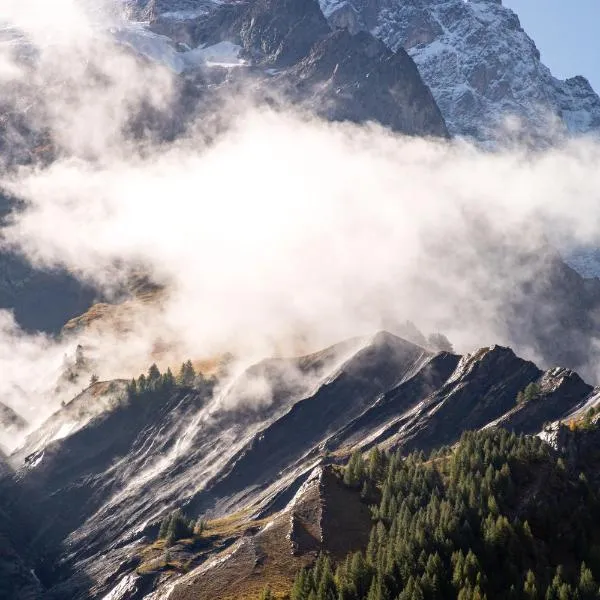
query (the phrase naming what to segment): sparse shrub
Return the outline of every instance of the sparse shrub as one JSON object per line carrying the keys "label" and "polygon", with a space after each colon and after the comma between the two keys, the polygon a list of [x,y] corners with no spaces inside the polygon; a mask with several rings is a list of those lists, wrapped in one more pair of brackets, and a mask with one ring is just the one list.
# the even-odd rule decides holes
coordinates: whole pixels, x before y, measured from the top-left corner
{"label": "sparse shrub", "polygon": [[260,600],[275,600],[275,597],[271,591],[270,587],[268,585],[263,591],[260,596]]}
{"label": "sparse shrub", "polygon": [[198,518],[198,519],[195,523],[193,530],[194,535],[201,536],[204,532],[206,528],[206,521],[202,518]]}
{"label": "sparse shrub", "polygon": [[532,401],[537,398],[540,394],[540,387],[537,383],[531,382],[526,386],[524,390],[518,392],[516,399],[516,404],[521,404]]}
{"label": "sparse shrub", "polygon": [[195,523],[193,519],[188,519],[180,509],[177,509],[165,517],[161,523],[159,531],[158,538],[166,540],[166,545],[170,546],[178,540],[191,537],[194,533]]}

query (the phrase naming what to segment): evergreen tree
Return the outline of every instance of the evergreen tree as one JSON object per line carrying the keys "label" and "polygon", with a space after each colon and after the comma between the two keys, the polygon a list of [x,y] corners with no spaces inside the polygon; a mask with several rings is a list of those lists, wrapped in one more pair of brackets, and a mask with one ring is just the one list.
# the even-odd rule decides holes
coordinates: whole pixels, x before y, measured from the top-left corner
{"label": "evergreen tree", "polygon": [[129,397],[133,397],[137,395],[138,393],[138,389],[137,382],[135,378],[133,378],[129,383],[127,387],[127,390]]}
{"label": "evergreen tree", "polygon": [[538,596],[535,574],[530,570],[528,570],[525,581],[524,586],[524,591],[525,597],[529,600],[537,600]]}
{"label": "evergreen tree", "polygon": [[589,600],[600,597],[599,589],[591,570],[586,565],[584,561],[581,565],[578,585],[578,589],[581,600]]}
{"label": "evergreen tree", "polygon": [[175,379],[169,367],[162,377],[162,386],[161,386],[163,390],[168,391],[172,389],[175,385]]}
{"label": "evergreen tree", "polygon": [[177,378],[177,384],[184,387],[191,387],[194,385],[196,378],[196,373],[191,361],[189,360],[182,364]]}
{"label": "evergreen tree", "polygon": [[[562,459],[537,437],[521,436],[500,429],[464,434],[455,448],[443,450],[428,460],[422,452],[403,457],[399,454],[389,456],[373,449],[365,463],[359,451],[353,453],[343,473],[345,483],[378,504],[372,507],[373,525],[365,551],[349,555],[337,564],[333,578],[330,560],[321,554],[312,568],[299,574],[292,590],[291,600],[333,598],[340,600],[413,600],[484,600],[498,598],[510,600],[585,600],[599,597],[594,568],[600,567],[600,527],[596,524],[600,511],[600,499],[586,478],[560,464]],[[541,490],[535,504],[523,503],[522,498],[530,496],[532,483],[541,471],[552,486],[551,494]],[[560,555],[583,557],[586,561],[578,570],[569,565],[568,570],[555,563],[556,540],[560,540]]]}
{"label": "evergreen tree", "polygon": [[351,487],[358,487],[362,479],[365,469],[362,455],[358,449],[352,454],[349,462],[344,472],[344,483]]}
{"label": "evergreen tree", "polygon": [[267,586],[263,591],[260,596],[260,600],[275,600],[275,596],[273,595],[269,586]]}
{"label": "evergreen tree", "polygon": [[153,363],[148,370],[148,374],[147,379],[150,386],[154,388],[161,378],[161,374],[160,371],[155,363]]}
{"label": "evergreen tree", "polygon": [[538,396],[540,392],[540,388],[538,384],[532,382],[525,387],[524,394],[524,402],[528,402],[534,399]]}

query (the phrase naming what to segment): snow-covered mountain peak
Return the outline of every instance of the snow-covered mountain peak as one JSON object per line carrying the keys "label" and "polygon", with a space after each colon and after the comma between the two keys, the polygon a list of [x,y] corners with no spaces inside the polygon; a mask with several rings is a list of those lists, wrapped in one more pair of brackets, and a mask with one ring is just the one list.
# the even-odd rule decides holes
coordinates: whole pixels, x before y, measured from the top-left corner
{"label": "snow-covered mountain peak", "polygon": [[368,29],[394,50],[404,47],[415,61],[424,80],[429,86],[444,116],[451,133],[483,139],[493,138],[498,130],[503,128],[507,117],[518,117],[527,133],[545,137],[552,126],[573,133],[585,133],[600,129],[600,99],[583,76],[562,81],[557,79],[541,61],[539,51],[534,42],[522,28],[517,15],[498,0],[340,0],[321,0],[322,9],[332,26],[353,30]]}

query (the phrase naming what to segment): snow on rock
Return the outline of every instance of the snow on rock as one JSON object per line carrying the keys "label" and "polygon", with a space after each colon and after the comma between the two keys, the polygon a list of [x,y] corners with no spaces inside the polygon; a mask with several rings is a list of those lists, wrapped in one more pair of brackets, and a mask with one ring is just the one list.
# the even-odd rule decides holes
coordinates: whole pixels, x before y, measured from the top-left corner
{"label": "snow on rock", "polygon": [[112,27],[111,32],[117,42],[129,47],[137,53],[154,62],[164,65],[174,72],[179,74],[183,72],[186,66],[186,63],[181,53],[177,52],[169,38],[165,36],[150,31],[145,23],[128,23],[117,27]]}
{"label": "snow on rock", "polygon": [[210,46],[200,47],[183,53],[183,58],[187,65],[192,66],[202,64],[209,66],[236,67],[245,65],[246,61],[238,57],[242,49],[240,46],[228,41],[223,41]]}
{"label": "snow on rock", "polygon": [[600,130],[600,99],[583,76],[562,81],[555,78],[540,59],[540,54],[533,41],[522,28],[516,14],[496,0],[350,0],[320,0],[322,10],[332,26],[352,30],[367,29],[394,50],[404,47],[415,61],[424,80],[429,86],[442,112],[451,133],[490,141],[512,129],[514,134],[529,134],[545,138],[566,131],[577,134]]}
{"label": "snow on rock", "polygon": [[117,42],[126,45],[139,54],[154,62],[164,65],[176,74],[181,74],[186,70],[202,66],[211,67],[218,66],[227,68],[243,66],[247,63],[239,57],[241,47],[226,40],[210,46],[200,47],[183,52],[177,50],[169,37],[151,31],[145,23],[128,23],[110,30]]}

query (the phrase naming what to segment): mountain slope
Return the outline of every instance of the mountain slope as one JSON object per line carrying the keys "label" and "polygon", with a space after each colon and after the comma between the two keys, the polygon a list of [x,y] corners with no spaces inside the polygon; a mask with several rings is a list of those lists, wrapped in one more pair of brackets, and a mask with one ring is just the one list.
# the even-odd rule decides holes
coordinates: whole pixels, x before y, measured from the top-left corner
{"label": "mountain slope", "polygon": [[[119,400],[103,400],[101,394],[115,394],[115,385],[100,384],[91,419],[69,432],[64,427],[92,397],[88,391],[60,411],[9,458],[18,472],[20,493],[43,524],[36,528],[35,547],[52,556],[59,570],[45,570],[44,584],[55,587],[55,593],[74,598],[102,595],[116,586],[158,585],[150,575],[137,579],[136,569],[163,516],[179,505],[190,515],[240,521],[230,534],[215,538],[223,551],[237,540],[241,532],[273,517],[288,506],[315,467],[342,459],[355,449],[368,449],[375,443],[392,448],[431,448],[455,442],[464,430],[500,424],[515,431],[532,430],[533,424],[567,416],[585,405],[593,389],[567,371],[542,372],[504,347],[489,347],[462,358],[448,353],[435,353],[383,331],[371,337],[354,339],[305,357],[264,360],[226,382],[199,380],[193,388],[176,386],[164,379]],[[539,382],[539,394],[523,409],[532,413],[532,421],[515,417],[515,397],[527,384]],[[197,554],[181,549],[192,563],[207,560],[206,549]]]}
{"label": "mountain slope", "polygon": [[347,28],[351,31],[368,30],[394,50],[404,48],[415,61],[424,80],[431,89],[452,134],[471,136],[483,140],[493,138],[506,117],[515,116],[523,120],[525,133],[547,138],[554,117],[572,134],[600,130],[600,99],[586,79],[580,76],[562,81],[554,77],[540,59],[540,54],[533,41],[522,28],[516,14],[496,0],[406,0],[320,0],[323,11],[333,26]]}
{"label": "mountain slope", "polygon": [[344,31],[332,31],[315,0],[255,0],[248,2],[213,4],[200,2],[198,12],[172,12],[179,4],[161,3],[154,6],[151,31],[170,37],[174,42],[206,51],[226,43],[239,50],[239,57],[246,61],[245,66],[230,68],[227,77],[230,83],[238,77],[255,77],[261,93],[276,102],[274,91],[282,91],[287,99],[306,107],[329,120],[376,121],[397,131],[415,135],[447,136],[446,126],[430,91],[423,83],[413,61],[401,48],[393,52],[365,31],[356,36]]}
{"label": "mountain slope", "polygon": [[12,475],[3,455],[0,452],[0,599],[37,600],[42,598],[42,588],[32,568],[31,556],[27,556],[27,545],[30,540],[30,526],[27,522],[27,516],[16,501],[17,493],[15,484],[11,479]]}

